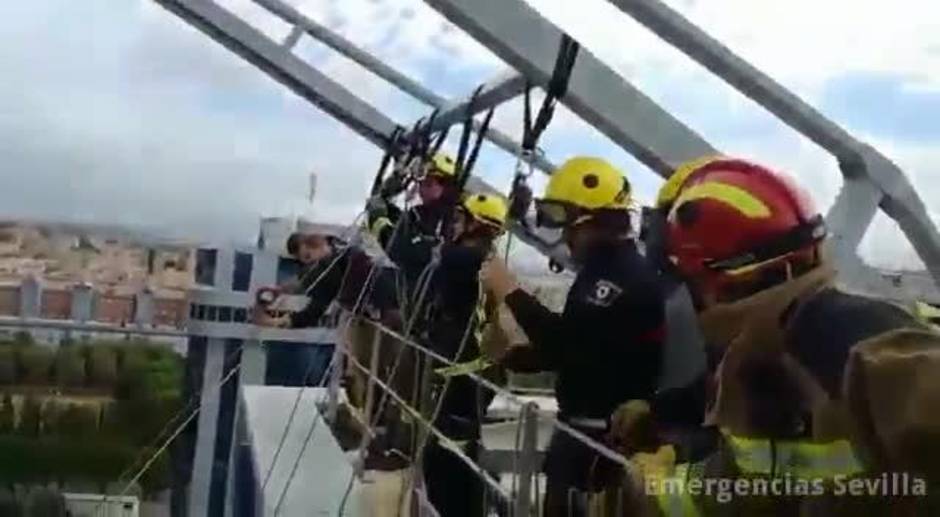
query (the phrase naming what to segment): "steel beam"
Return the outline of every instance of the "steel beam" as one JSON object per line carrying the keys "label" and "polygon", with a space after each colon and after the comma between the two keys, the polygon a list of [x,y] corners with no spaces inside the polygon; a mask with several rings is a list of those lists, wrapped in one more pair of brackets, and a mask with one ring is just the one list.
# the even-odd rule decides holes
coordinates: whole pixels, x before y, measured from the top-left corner
{"label": "steel beam", "polygon": [[[431,107],[444,110],[448,109],[448,100],[425,87],[417,81],[403,74],[337,33],[308,17],[293,7],[279,0],[255,0],[253,1],[287,23],[301,28],[307,34],[397,87],[402,91]],[[490,128],[485,138],[501,149],[515,156],[520,154],[521,146],[514,139],[494,128]],[[550,173],[557,167],[541,155],[537,154],[530,157],[531,163],[541,171]],[[474,128],[479,130],[479,123],[475,121]]]}
{"label": "steel beam", "polygon": [[480,87],[476,92],[461,100],[447,103],[441,110],[431,123],[430,128],[431,132],[440,131],[463,121],[466,117],[475,115],[495,107],[523,93],[527,84],[526,78],[514,72],[500,74]]}
{"label": "steel beam", "polygon": [[[653,170],[666,178],[679,163],[716,152],[710,144],[629,83],[585,49],[581,48],[571,75],[567,93],[561,102]],[[424,0],[431,6],[537,85],[545,87],[551,78],[563,32],[521,0]]]}
{"label": "steel beam", "polygon": [[306,63],[227,10],[210,1],[204,0],[154,0],[236,54],[242,57],[296,93],[346,125],[374,144],[384,148],[396,124],[372,106],[365,103],[339,84]]}
{"label": "steel beam", "polygon": [[[295,56],[286,49],[230,12],[207,0],[153,0],[166,8],[260,69],[379,147],[388,148],[390,136],[398,125],[371,105]],[[530,232],[519,224],[510,229],[518,237],[546,255],[557,256],[561,253],[558,248],[549,245],[535,232]],[[501,192],[478,178],[472,178],[471,187],[492,192]]]}
{"label": "steel beam", "polygon": [[[851,167],[841,167],[846,179],[861,177],[875,185],[884,195],[880,206],[900,225],[933,276],[935,282],[940,287],[940,234],[930,219],[923,203],[900,168],[875,149],[857,140],[841,127],[768,76],[750,64],[659,0],[608,0],[613,4],[735,88],[772,113],[781,120],[837,157],[841,164],[852,163]],[[865,219],[846,220],[838,223],[863,228],[862,232],[850,230],[856,237],[841,244],[856,249],[875,212],[865,209],[872,214]],[[870,205],[869,196],[862,196],[845,203]]]}

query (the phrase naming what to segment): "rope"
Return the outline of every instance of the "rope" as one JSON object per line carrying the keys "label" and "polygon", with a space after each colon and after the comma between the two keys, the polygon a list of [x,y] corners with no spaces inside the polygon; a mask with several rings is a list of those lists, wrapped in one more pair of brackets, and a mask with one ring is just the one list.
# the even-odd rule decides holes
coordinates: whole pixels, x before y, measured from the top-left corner
{"label": "rope", "polygon": [[[296,457],[289,476],[278,498],[273,515],[277,516],[283,503],[285,497],[296,475],[300,461],[307,447],[315,429],[322,415],[319,411],[317,411],[306,436],[301,448]],[[372,284],[371,280],[374,273],[377,268],[378,262],[372,264],[372,266],[352,311],[354,316],[359,310],[367,292]],[[347,321],[342,332],[344,335],[354,319],[352,316]],[[346,353],[342,346],[338,346],[337,350]],[[302,394],[304,387],[298,392]],[[334,362],[338,355],[334,355]],[[275,465],[272,463],[272,470]]]}
{"label": "rope", "polygon": [[[344,336],[355,319],[367,292],[371,291],[373,277],[379,262],[373,262],[365,280],[352,310],[352,315],[345,323],[344,327],[339,334]],[[301,449],[296,458],[290,475],[279,497],[274,513],[277,515],[287,492],[296,474],[298,465],[321,415],[318,411],[313,421]],[[297,408],[303,389],[299,392],[278,449],[282,447]],[[386,244],[390,245],[394,242],[406,216],[402,215],[396,223]],[[276,463],[272,461],[272,465],[266,477],[269,477]],[[337,350],[345,353],[341,345],[337,345]],[[335,354],[330,363],[334,362],[339,354]],[[372,428],[367,428],[370,433]]]}
{"label": "rope", "polygon": [[408,404],[385,383],[375,376],[372,375],[368,368],[363,365],[351,355],[347,355],[351,363],[370,377],[381,388],[391,395],[402,408],[406,411],[419,423],[443,443],[453,448],[452,452],[482,479],[501,495],[505,500],[511,500],[511,496],[499,484],[492,476],[460,450],[459,444],[444,435],[438,430],[433,425],[430,421],[424,419],[418,410]]}
{"label": "rope", "polygon": [[[198,404],[185,420],[172,434],[155,453],[151,455],[144,465],[131,481],[127,483],[122,490],[120,495],[124,495],[136,481],[142,477],[161,453],[165,451],[199,412],[201,408]],[[155,444],[160,439],[173,422],[186,413],[188,407],[200,400],[201,396],[194,395],[174,416],[168,419],[167,423],[161,431],[153,441]],[[346,247],[311,284],[305,293],[309,293],[324,278],[348,250]],[[241,363],[238,363],[220,383],[216,389],[217,392],[230,379],[234,372],[241,368]],[[118,478],[119,482],[139,463],[140,455]],[[232,352],[222,361],[224,365],[244,349],[244,344]],[[356,223],[365,212],[361,212],[356,218],[351,228],[356,228]],[[108,497],[104,497],[95,510],[99,509],[106,501]],[[275,455],[275,459],[283,445],[284,436]],[[306,379],[312,371],[312,364],[303,378]],[[350,230],[347,235],[347,239],[354,231]],[[143,450],[149,449],[149,446]]]}

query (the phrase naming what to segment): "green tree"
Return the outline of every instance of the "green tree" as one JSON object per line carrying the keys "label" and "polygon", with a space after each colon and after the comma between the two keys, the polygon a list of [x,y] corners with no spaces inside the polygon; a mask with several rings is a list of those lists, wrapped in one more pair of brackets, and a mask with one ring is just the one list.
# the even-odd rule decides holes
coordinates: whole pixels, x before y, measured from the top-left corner
{"label": "green tree", "polygon": [[14,430],[15,424],[15,407],[14,409],[12,398],[9,392],[4,392],[2,399],[0,402],[0,434],[9,434]]}
{"label": "green tree", "polygon": [[0,348],[0,385],[5,385],[14,384],[16,381],[16,354],[14,348],[9,345],[2,345]]}
{"label": "green tree", "polygon": [[18,430],[21,435],[35,437],[39,435],[41,420],[41,406],[38,400],[33,395],[26,395],[23,400],[22,406],[20,410],[20,418]]}
{"label": "green tree", "polygon": [[51,370],[54,360],[54,355],[53,351],[46,347],[42,346],[19,347],[18,354],[19,358],[20,382],[33,385],[42,385],[49,384]]}
{"label": "green tree", "polygon": [[84,385],[85,381],[85,360],[80,351],[72,347],[60,347],[56,356],[55,367],[57,385],[64,387],[80,387]]}
{"label": "green tree", "polygon": [[94,346],[90,349],[87,367],[89,384],[94,386],[106,388],[114,388],[117,380],[117,360],[115,352],[111,347],[105,346]]}

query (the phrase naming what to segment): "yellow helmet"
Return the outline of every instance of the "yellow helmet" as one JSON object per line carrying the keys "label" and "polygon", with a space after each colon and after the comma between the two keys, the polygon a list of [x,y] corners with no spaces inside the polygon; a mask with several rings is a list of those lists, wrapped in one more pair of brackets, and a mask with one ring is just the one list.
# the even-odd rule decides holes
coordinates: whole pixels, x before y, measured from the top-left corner
{"label": "yellow helmet", "polygon": [[456,162],[449,154],[438,152],[430,158],[426,166],[426,174],[429,176],[436,176],[451,179],[455,177],[456,173]]}
{"label": "yellow helmet", "polygon": [[506,222],[508,210],[508,205],[506,201],[502,196],[491,194],[471,194],[466,197],[462,204],[463,208],[476,220],[481,223],[501,230],[504,226]]}
{"label": "yellow helmet", "polygon": [[617,168],[605,160],[593,157],[575,157],[570,159],[553,173],[546,188],[545,195],[542,199],[536,201],[540,224],[547,226],[562,226],[578,221],[575,212],[585,213],[600,210],[628,211],[631,201],[631,187],[625,175]]}
{"label": "yellow helmet", "polygon": [[656,208],[665,208],[671,205],[676,200],[683,185],[688,177],[697,170],[707,165],[725,157],[718,155],[706,155],[680,164],[673,172],[660,189],[657,196],[656,203]]}

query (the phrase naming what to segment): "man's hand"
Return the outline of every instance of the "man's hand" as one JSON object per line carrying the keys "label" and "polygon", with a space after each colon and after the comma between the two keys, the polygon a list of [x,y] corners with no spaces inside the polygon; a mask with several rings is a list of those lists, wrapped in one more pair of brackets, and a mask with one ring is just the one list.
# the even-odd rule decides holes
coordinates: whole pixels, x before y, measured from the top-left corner
{"label": "man's hand", "polygon": [[488,259],[482,266],[479,275],[485,289],[493,293],[496,297],[498,301],[502,301],[509,294],[519,288],[518,284],[514,276],[503,261],[497,257],[493,256]]}
{"label": "man's hand", "polygon": [[255,324],[260,326],[284,328],[290,327],[291,324],[290,313],[282,314],[273,314],[266,310],[257,310],[257,316],[255,320]]}

